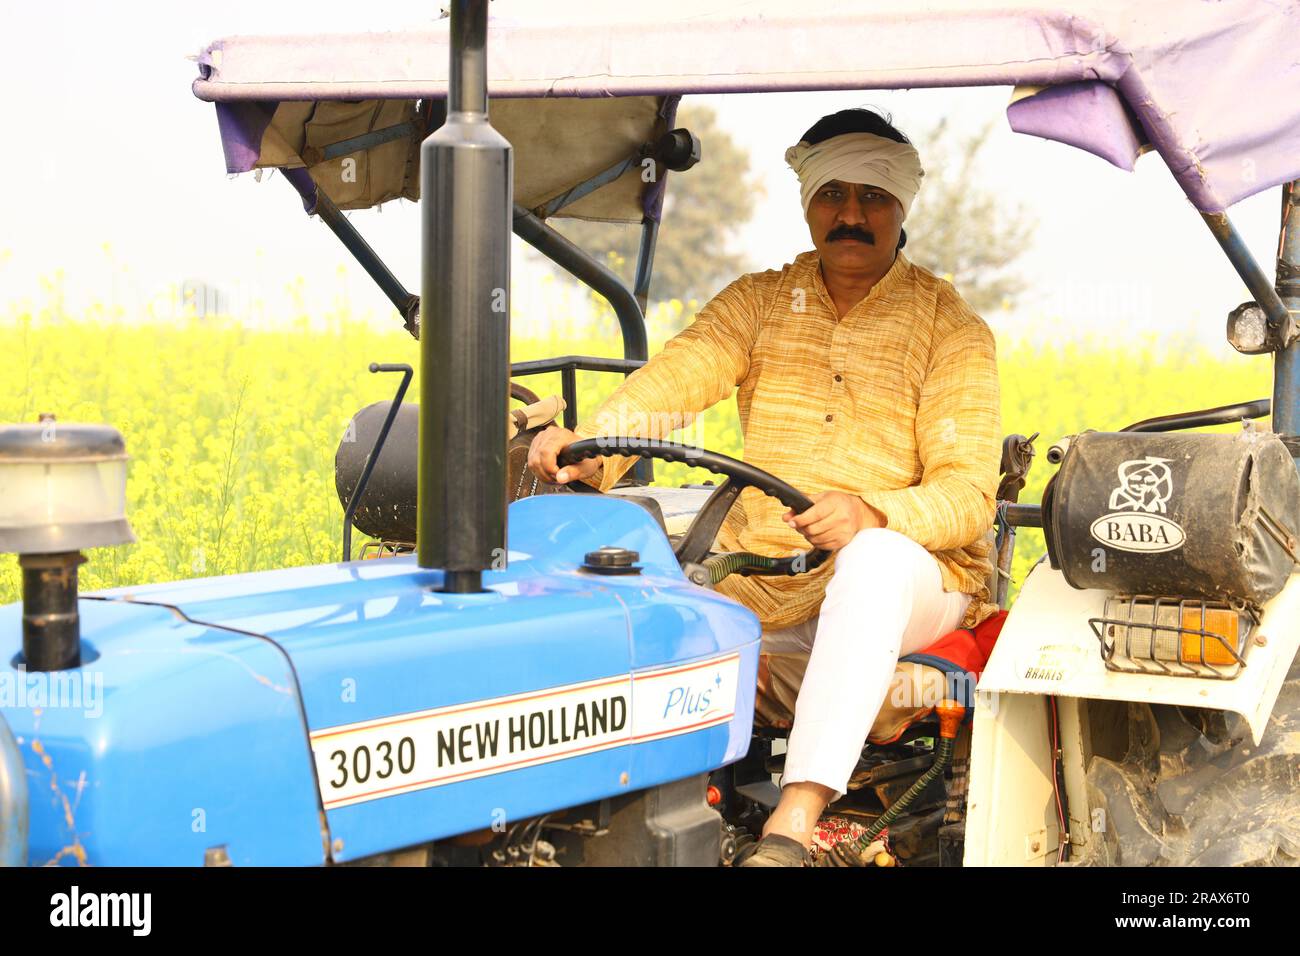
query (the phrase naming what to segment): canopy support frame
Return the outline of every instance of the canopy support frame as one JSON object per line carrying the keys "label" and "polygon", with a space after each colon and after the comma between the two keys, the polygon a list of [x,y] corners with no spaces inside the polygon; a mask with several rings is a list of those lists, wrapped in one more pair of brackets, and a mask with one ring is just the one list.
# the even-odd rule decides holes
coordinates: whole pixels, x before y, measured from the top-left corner
{"label": "canopy support frame", "polygon": [[[619,321],[626,364],[600,370],[632,372],[648,359],[648,343],[644,318],[657,243],[659,223],[649,216],[643,218],[635,281],[632,290],[614,273],[529,210],[516,204],[514,208],[513,232],[611,304]],[[309,214],[319,216],[399,312],[410,335],[420,338],[420,297],[410,292],[338,207],[308,176],[292,176],[297,170],[281,170],[302,197]],[[555,367],[546,371],[561,371],[564,380],[565,428],[576,426],[576,365],[554,359]],[[633,474],[636,481],[647,484],[654,481],[653,464],[648,458],[637,462]]]}
{"label": "canopy support frame", "polygon": [[419,338],[419,296],[409,291],[341,211],[323,191],[317,188],[315,192],[315,204],[314,213],[325,223],[391,302],[402,317],[406,328],[414,338]]}
{"label": "canopy support frame", "polygon": [[[1274,354],[1274,378],[1272,428],[1288,446],[1294,459],[1300,452],[1300,440],[1296,437],[1300,429],[1300,340],[1292,336],[1287,339],[1287,344]],[[1290,317],[1300,312],[1300,283],[1294,279],[1300,272],[1300,229],[1293,228],[1300,220],[1300,181],[1292,181],[1282,185],[1282,206],[1275,287],[1271,289]]]}
{"label": "canopy support frame", "polygon": [[1269,327],[1280,341],[1289,345],[1296,337],[1296,325],[1290,313],[1257,261],[1251,253],[1226,212],[1200,214],[1236,271],[1266,315]]}
{"label": "canopy support frame", "polygon": [[[526,208],[516,204],[514,211],[514,232],[549,259],[606,299],[614,310],[621,329],[625,359],[644,363],[648,358],[648,344],[644,315],[645,297],[629,289],[617,275],[589,254]],[[646,217],[643,221],[641,248],[638,258],[637,289],[648,290],[656,232],[649,233],[644,224],[653,221]],[[647,483],[653,481],[653,467],[648,459],[640,459],[635,466],[634,476],[637,481]],[[567,390],[576,391],[575,368],[562,368],[562,379]],[[576,426],[576,410],[566,412],[566,428]]]}
{"label": "canopy support frame", "polygon": [[[648,217],[644,217],[634,290],[629,290],[619,277],[530,211],[516,204],[513,231],[544,255],[609,302],[619,320],[626,359],[645,361],[649,356],[644,316],[659,224]],[[419,297],[408,290],[345,215],[318,186],[308,194],[288,169],[285,176],[303,198],[310,214],[318,216],[330,229],[381,290],[402,316],[406,327],[415,338],[419,336]]]}
{"label": "canopy support frame", "polygon": [[633,294],[644,316],[648,307],[649,287],[652,276],[660,223],[657,219],[647,216],[643,218],[633,290]]}

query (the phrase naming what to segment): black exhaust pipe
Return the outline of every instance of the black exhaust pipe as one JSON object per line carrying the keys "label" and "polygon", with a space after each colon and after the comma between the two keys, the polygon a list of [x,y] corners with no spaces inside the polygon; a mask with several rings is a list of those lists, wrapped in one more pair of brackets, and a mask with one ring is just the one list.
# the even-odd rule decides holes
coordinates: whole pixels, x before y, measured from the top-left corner
{"label": "black exhaust pipe", "polygon": [[51,554],[25,554],[18,557],[22,575],[23,615],[22,620],[22,645],[25,665],[28,672],[65,670],[80,667],[81,661],[78,598],[78,567],[87,560],[79,551]]}
{"label": "black exhaust pipe", "polygon": [[464,593],[482,591],[482,570],[503,567],[506,550],[506,506],[501,490],[506,480],[506,431],[509,366],[509,264],[513,193],[512,149],[488,121],[486,46],[488,0],[458,0],[451,7],[448,107],[446,123],[423,142],[421,152],[422,244],[421,315],[421,360],[417,546],[419,566],[445,570],[444,591]]}

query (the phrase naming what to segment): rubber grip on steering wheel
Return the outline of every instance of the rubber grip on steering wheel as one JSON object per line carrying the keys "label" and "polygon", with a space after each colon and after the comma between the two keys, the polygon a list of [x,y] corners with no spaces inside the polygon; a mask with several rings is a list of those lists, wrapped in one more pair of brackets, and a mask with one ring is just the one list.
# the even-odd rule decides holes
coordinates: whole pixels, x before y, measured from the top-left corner
{"label": "rubber grip on steering wheel", "polygon": [[[649,457],[672,462],[680,462],[731,478],[744,486],[755,487],[776,498],[797,513],[801,513],[814,505],[808,497],[777,477],[739,460],[692,446],[669,442],[653,442],[647,439],[619,437],[602,437],[582,440],[572,443],[556,459],[561,467],[592,458],[614,455]],[[645,447],[637,447],[640,442],[646,442]]]}
{"label": "rubber grip on steering wheel", "polygon": [[[584,439],[570,444],[557,458],[557,464],[562,467],[592,458],[615,455],[648,457],[700,467],[725,477],[737,488],[754,487],[768,495],[776,498],[796,513],[802,513],[813,505],[811,499],[774,475],[739,460],[692,446],[624,436]],[[816,548],[793,557],[774,560],[776,565],[769,569],[747,567],[740,573],[785,575],[799,573],[794,570],[797,562],[802,564],[804,571],[814,570],[829,558],[831,552]],[[705,510],[714,502],[712,497]]]}

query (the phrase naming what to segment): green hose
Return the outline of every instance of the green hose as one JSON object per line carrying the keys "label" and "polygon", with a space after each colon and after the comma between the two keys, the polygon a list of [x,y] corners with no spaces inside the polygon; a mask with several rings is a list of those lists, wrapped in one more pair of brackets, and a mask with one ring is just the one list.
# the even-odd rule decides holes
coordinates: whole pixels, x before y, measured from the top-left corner
{"label": "green hose", "polygon": [[956,741],[951,737],[940,737],[935,758],[930,768],[896,801],[883,813],[855,840],[845,840],[835,846],[828,852],[819,857],[817,866],[854,867],[863,865],[862,856],[867,849],[886,828],[903,813],[914,799],[945,770],[951,761]]}
{"label": "green hose", "polygon": [[818,858],[817,866],[863,866],[862,856],[885,828],[892,824],[929,785],[942,774],[951,763],[961,722],[966,714],[966,708],[953,699],[944,699],[934,709],[939,718],[940,727],[935,757],[930,767],[912,785],[907,791],[886,810],[855,840],[846,840],[836,844],[829,852]]}
{"label": "green hose", "polygon": [[951,738],[941,737],[938,741],[937,753],[933,764],[907,791],[873,822],[855,842],[859,850],[865,850],[883,830],[901,815],[918,795],[945,770],[950,763],[953,755],[955,741]]}
{"label": "green hose", "polygon": [[711,584],[715,585],[731,574],[745,568],[771,569],[779,564],[780,559],[767,557],[747,552],[734,552],[722,554],[713,555],[700,562],[709,574]]}

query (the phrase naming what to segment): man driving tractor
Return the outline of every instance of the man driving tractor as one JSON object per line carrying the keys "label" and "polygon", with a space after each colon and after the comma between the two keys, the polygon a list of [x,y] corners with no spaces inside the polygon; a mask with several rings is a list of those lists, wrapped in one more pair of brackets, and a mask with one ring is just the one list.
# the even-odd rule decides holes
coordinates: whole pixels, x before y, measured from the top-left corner
{"label": "man driving tractor", "polygon": [[729,576],[717,589],[752,609],[762,622],[764,651],[807,656],[789,738],[780,799],[752,853],[737,862],[746,866],[798,866],[806,862],[815,824],[825,807],[845,792],[869,731],[885,699],[899,656],[918,651],[958,626],[974,626],[995,612],[986,587],[1000,455],[999,391],[993,334],[950,284],[907,260],[903,225],[925,175],[916,149],[888,120],[869,110],[851,108],[822,118],[785,155],[797,178],[814,248],[778,270],[742,275],[705,304],[694,321],[620,386],[598,411],[575,430],[549,427],[532,442],[528,464],[542,479],[563,483],[581,480],[608,491],[633,464],[634,458],[612,456],[559,468],[556,459],[573,441],[607,434],[663,438],[736,390],[747,461],[813,493],[814,506],[797,515],[753,487],[744,491],[718,534],[718,547],[781,557],[809,545],[834,552],[834,561],[794,576]]}

